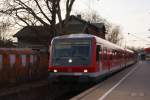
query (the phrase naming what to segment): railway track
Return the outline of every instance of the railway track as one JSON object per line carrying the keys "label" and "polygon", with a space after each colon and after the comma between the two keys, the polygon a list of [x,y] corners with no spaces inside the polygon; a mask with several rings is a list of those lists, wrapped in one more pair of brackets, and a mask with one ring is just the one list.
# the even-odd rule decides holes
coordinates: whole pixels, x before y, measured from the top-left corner
{"label": "railway track", "polygon": [[[75,89],[73,85],[73,84],[60,83],[54,84],[50,83],[50,85],[47,80],[41,80],[43,81],[38,81],[22,84],[17,85],[15,86],[9,87],[5,87],[0,89],[0,100],[58,100],[58,98],[65,97],[65,95],[74,89]],[[77,86],[78,90],[80,87],[78,88]]]}
{"label": "railway track", "polygon": [[21,85],[10,87],[8,87],[0,89],[0,100],[58,100],[62,99],[60,100],[65,100],[70,98],[80,93],[88,88],[94,84],[85,84],[69,83],[57,83],[51,84],[53,83],[48,83],[48,81],[47,80],[43,80],[41,81],[28,83]]}

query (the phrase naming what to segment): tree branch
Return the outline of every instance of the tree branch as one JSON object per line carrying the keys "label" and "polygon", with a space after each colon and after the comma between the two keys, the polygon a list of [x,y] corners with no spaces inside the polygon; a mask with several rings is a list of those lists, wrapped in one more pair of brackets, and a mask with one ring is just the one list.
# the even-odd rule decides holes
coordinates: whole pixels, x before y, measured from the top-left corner
{"label": "tree branch", "polygon": [[36,3],[39,9],[45,18],[50,22],[51,22],[51,21],[44,12],[39,4],[40,3],[36,0],[34,0]]}
{"label": "tree branch", "polygon": [[67,0],[66,5],[66,18],[67,20],[70,15],[71,9],[72,11],[72,6],[75,0]]}
{"label": "tree branch", "polygon": [[45,2],[46,2],[47,7],[50,12],[51,14],[52,12],[52,10],[49,4],[50,2],[50,0],[46,0]]}
{"label": "tree branch", "polygon": [[60,5],[60,1],[57,5],[58,5],[57,11],[57,15],[59,20],[59,31],[62,32],[63,30],[62,31],[63,23],[61,13]]}
{"label": "tree branch", "polygon": [[16,12],[16,17],[23,22],[28,26],[30,26],[29,22],[28,24],[27,21],[22,18],[18,15],[17,10]]}
{"label": "tree branch", "polygon": [[64,23],[64,27],[65,25],[69,20],[71,11],[72,10],[72,6],[75,0],[67,0],[66,5],[66,14]]}
{"label": "tree branch", "polygon": [[20,0],[15,0],[18,1],[23,7],[24,5],[24,9],[29,12],[29,13],[43,24],[43,25],[48,26],[50,25],[44,21],[38,16],[37,15],[33,10],[34,9],[32,9]]}

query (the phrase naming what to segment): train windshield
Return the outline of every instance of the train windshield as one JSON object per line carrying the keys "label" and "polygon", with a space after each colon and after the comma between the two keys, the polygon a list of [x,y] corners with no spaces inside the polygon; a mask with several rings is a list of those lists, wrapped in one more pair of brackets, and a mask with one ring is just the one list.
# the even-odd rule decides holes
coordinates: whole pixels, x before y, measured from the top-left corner
{"label": "train windshield", "polygon": [[90,61],[91,57],[90,58],[91,54],[91,41],[89,40],[58,40],[53,42],[53,55],[52,53],[53,57],[53,61],[52,59],[53,66],[76,66],[89,65],[91,60]]}

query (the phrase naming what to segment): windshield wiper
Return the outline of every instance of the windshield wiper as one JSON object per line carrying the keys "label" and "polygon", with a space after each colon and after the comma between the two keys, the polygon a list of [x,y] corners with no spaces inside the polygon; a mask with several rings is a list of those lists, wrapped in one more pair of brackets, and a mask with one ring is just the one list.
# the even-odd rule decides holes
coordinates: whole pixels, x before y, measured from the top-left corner
{"label": "windshield wiper", "polygon": [[84,60],[87,60],[87,57],[82,56],[78,55],[72,57],[82,58],[80,59]]}

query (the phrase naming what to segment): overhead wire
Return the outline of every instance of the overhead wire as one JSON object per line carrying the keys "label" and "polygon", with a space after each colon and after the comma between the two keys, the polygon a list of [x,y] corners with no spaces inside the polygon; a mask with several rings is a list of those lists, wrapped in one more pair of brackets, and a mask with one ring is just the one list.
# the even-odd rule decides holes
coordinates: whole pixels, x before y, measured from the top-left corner
{"label": "overhead wire", "polygon": [[147,40],[137,36],[134,34],[128,33],[128,35],[131,35],[143,41],[150,43],[150,41]]}

